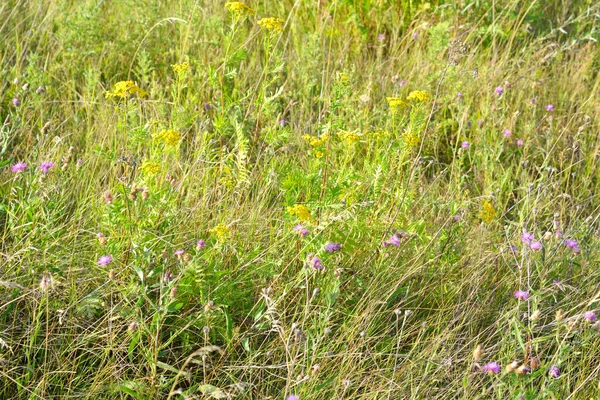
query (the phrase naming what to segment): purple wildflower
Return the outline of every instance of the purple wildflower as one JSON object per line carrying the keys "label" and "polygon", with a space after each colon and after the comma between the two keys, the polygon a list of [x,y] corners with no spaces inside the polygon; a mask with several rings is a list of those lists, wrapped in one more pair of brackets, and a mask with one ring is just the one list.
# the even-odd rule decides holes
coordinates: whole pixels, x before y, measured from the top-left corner
{"label": "purple wildflower", "polygon": [[500,365],[496,362],[494,362],[496,361],[485,364],[483,367],[483,371],[489,374],[497,374],[499,373],[501,369]]}
{"label": "purple wildflower", "polygon": [[551,104],[549,104],[545,106],[545,109],[549,112],[553,112],[554,110],[554,106]]}
{"label": "purple wildflower", "polygon": [[522,147],[524,142],[523,143],[523,139],[519,138],[516,143],[516,144],[518,147]]}
{"label": "purple wildflower", "polygon": [[555,364],[549,368],[549,375],[555,379],[559,378],[560,374],[560,371],[557,365]]}
{"label": "purple wildflower", "polygon": [[597,317],[595,313],[593,311],[589,311],[584,313],[584,319],[588,321],[589,322],[595,322],[597,321]]}
{"label": "purple wildflower", "polygon": [[412,39],[415,40],[418,38],[418,34],[416,32],[412,34]]}
{"label": "purple wildflower", "polygon": [[529,297],[529,293],[526,291],[520,290],[518,290],[514,292],[514,296],[516,299],[523,300],[527,300]]}
{"label": "purple wildflower", "polygon": [[574,252],[578,254],[581,251],[576,240],[572,239],[566,239],[564,242],[567,247],[571,248]]}
{"label": "purple wildflower", "polygon": [[528,232],[525,230],[524,230],[522,235],[521,236],[522,242],[525,244],[530,245],[534,238],[534,236],[533,234]]}
{"label": "purple wildflower", "polygon": [[512,131],[508,129],[504,129],[503,132],[504,137],[507,138],[511,137]]}
{"label": "purple wildflower", "polygon": [[297,224],[293,229],[294,231],[302,237],[306,237],[309,232],[308,229],[301,224]]}
{"label": "purple wildflower", "polygon": [[463,95],[462,92],[458,92],[457,94],[457,98],[460,100],[461,99],[463,99]]}
{"label": "purple wildflower", "polygon": [[21,101],[17,98],[13,98],[12,101],[13,106],[15,107],[19,107],[21,105]]}
{"label": "purple wildflower", "polygon": [[205,241],[201,239],[197,241],[196,246],[196,250],[200,250],[204,248],[206,245]]}
{"label": "purple wildflower", "polygon": [[164,275],[164,279],[166,282],[170,282],[173,278],[173,277],[171,273],[167,271]]}
{"label": "purple wildflower", "polygon": [[297,396],[295,395],[291,395],[287,397],[286,400],[299,400],[301,399]]}
{"label": "purple wildflower", "polygon": [[108,255],[106,255],[100,257],[97,262],[99,266],[105,266],[111,263],[112,261],[112,256]]}
{"label": "purple wildflower", "polygon": [[182,249],[179,249],[177,250],[173,253],[177,256],[181,256],[186,252]]}
{"label": "purple wildflower", "polygon": [[20,162],[15,164],[14,164],[11,169],[12,172],[15,173],[22,172],[26,169],[27,165],[26,163]]}
{"label": "purple wildflower", "polygon": [[309,255],[309,263],[310,267],[316,270],[321,270],[324,268],[322,264],[320,259],[318,257],[314,257],[311,253],[311,255]]}
{"label": "purple wildflower", "polygon": [[466,150],[467,149],[469,149],[470,145],[468,141],[464,141],[461,143],[461,147]]}
{"label": "purple wildflower", "polygon": [[531,97],[533,98],[530,98],[530,102],[533,106],[534,105],[536,104],[536,100],[535,97]]}
{"label": "purple wildflower", "polygon": [[341,250],[341,244],[333,242],[328,242],[324,247],[325,252],[330,253],[332,253]]}
{"label": "purple wildflower", "polygon": [[398,83],[398,85],[402,87],[406,86],[406,82],[407,84],[406,80],[400,80]]}
{"label": "purple wildflower", "polygon": [[395,234],[382,243],[386,246],[392,246],[399,247],[401,243],[401,238],[397,235]]}
{"label": "purple wildflower", "polygon": [[281,127],[285,127],[286,123],[287,124],[285,120],[283,119],[282,118],[279,122],[279,123]]}
{"label": "purple wildflower", "polygon": [[542,245],[539,241],[535,241],[530,244],[530,249],[534,250],[535,251],[542,249]]}
{"label": "purple wildflower", "polygon": [[495,93],[499,96],[501,96],[504,92],[504,88],[503,88],[499,86],[495,89]]}
{"label": "purple wildflower", "polygon": [[378,36],[378,41],[383,42],[385,39],[385,35],[382,33],[381,32]]}
{"label": "purple wildflower", "polygon": [[51,162],[42,162],[39,167],[45,175],[46,174],[50,171],[48,170],[53,167],[55,163]]}
{"label": "purple wildflower", "polygon": [[483,121],[482,120],[478,120],[477,123],[477,124],[480,129],[483,125]]}
{"label": "purple wildflower", "polygon": [[462,217],[459,215],[454,215],[452,218],[453,222],[458,222],[462,221]]}

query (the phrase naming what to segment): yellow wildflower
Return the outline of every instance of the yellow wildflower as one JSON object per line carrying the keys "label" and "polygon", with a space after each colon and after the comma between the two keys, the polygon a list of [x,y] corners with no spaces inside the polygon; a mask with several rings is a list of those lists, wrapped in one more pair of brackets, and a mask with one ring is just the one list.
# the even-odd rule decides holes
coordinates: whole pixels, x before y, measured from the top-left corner
{"label": "yellow wildflower", "polygon": [[312,220],[312,216],[309,209],[305,206],[300,204],[295,204],[295,205],[291,207],[287,207],[287,211],[290,215],[295,216],[301,221],[310,221]]}
{"label": "yellow wildflower", "polygon": [[174,130],[170,129],[161,132],[160,134],[156,135],[156,137],[166,143],[167,145],[172,146],[179,144],[181,137],[180,133]]}
{"label": "yellow wildflower", "polygon": [[284,20],[280,18],[270,17],[268,18],[264,18],[260,19],[257,23],[262,27],[267,30],[272,32],[276,32],[280,33],[283,32],[283,28]]}
{"label": "yellow wildflower", "polygon": [[232,177],[226,176],[225,177],[221,177],[219,180],[219,183],[225,187],[230,190],[234,188],[235,186],[235,181]]}
{"label": "yellow wildflower", "polygon": [[138,96],[143,97],[147,96],[148,94],[147,92],[140,88],[132,81],[120,81],[115,84],[112,91],[108,91],[104,94],[106,98],[115,98],[113,97],[125,98],[131,95],[137,94]]}
{"label": "yellow wildflower", "polygon": [[181,75],[185,74],[190,68],[190,64],[187,62],[183,62],[185,63],[176,64],[172,64],[171,67],[176,74]]}
{"label": "yellow wildflower", "polygon": [[336,77],[338,82],[344,85],[348,84],[350,82],[350,78],[348,74],[345,72],[337,72]]}
{"label": "yellow wildflower", "polygon": [[360,137],[357,133],[353,132],[343,131],[341,131],[337,133],[340,138],[349,146],[353,144],[360,139]]}
{"label": "yellow wildflower", "polygon": [[488,223],[489,224],[494,218],[496,214],[496,211],[492,203],[487,200],[485,200],[482,205],[482,209],[480,213],[480,219],[484,222]]}
{"label": "yellow wildflower", "polygon": [[390,108],[393,112],[397,111],[398,109],[403,108],[408,106],[408,103],[407,103],[400,98],[396,97],[387,97],[387,101]]}
{"label": "yellow wildflower", "polygon": [[412,92],[408,95],[407,100],[411,101],[413,100],[419,102],[425,102],[429,100],[430,98],[430,94],[425,91],[418,90]]}
{"label": "yellow wildflower", "polygon": [[409,129],[407,129],[402,133],[402,137],[407,148],[412,148],[418,145],[420,142],[419,136],[413,131]]}
{"label": "yellow wildflower", "polygon": [[236,19],[241,17],[245,15],[254,13],[254,11],[250,7],[245,4],[241,2],[236,1],[234,2],[229,2],[225,4],[225,6],[229,12],[233,14]]}
{"label": "yellow wildflower", "polygon": [[329,136],[328,134],[324,134],[320,137],[314,136],[309,135],[311,134],[306,134],[302,136],[302,139],[310,145],[314,147],[320,146],[322,145],[329,140]]}
{"label": "yellow wildflower", "polygon": [[210,233],[216,236],[218,241],[221,242],[225,241],[230,236],[231,232],[230,228],[227,226],[223,224],[219,224],[209,230]]}
{"label": "yellow wildflower", "polygon": [[141,168],[143,172],[149,175],[154,175],[160,172],[161,169],[159,164],[154,162],[145,161],[142,165]]}

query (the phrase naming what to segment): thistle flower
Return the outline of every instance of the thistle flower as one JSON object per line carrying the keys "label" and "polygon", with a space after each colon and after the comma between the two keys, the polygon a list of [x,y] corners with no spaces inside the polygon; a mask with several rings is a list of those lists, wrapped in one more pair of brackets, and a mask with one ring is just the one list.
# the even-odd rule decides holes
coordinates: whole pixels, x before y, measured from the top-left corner
{"label": "thistle flower", "polygon": [[109,265],[112,261],[112,256],[110,255],[104,255],[99,258],[97,262],[99,266],[105,266]]}
{"label": "thistle flower", "polygon": [[559,378],[560,374],[560,371],[557,365],[555,364],[549,368],[549,373],[551,377],[555,379]]}
{"label": "thistle flower", "polygon": [[584,313],[584,319],[589,322],[595,322],[597,321],[597,317],[595,313],[592,311],[588,311]]}
{"label": "thistle flower", "polygon": [[399,247],[401,243],[401,238],[396,234],[391,235],[386,241],[383,242],[384,246],[390,246]]}
{"label": "thistle flower", "polygon": [[508,129],[504,129],[503,132],[504,137],[507,138],[511,137],[512,131]]}
{"label": "thistle flower", "polygon": [[499,86],[495,89],[495,93],[499,96],[501,96],[504,92],[504,88],[503,88]]}
{"label": "thistle flower", "polygon": [[330,253],[332,253],[341,250],[342,247],[341,244],[333,242],[328,242],[324,247],[325,252]]}
{"label": "thistle flower", "polygon": [[13,106],[15,107],[19,107],[21,105],[21,101],[17,98],[13,98],[12,101]]}
{"label": "thistle flower", "polygon": [[572,239],[566,239],[564,242],[566,246],[570,248],[577,254],[581,251],[576,240]]}
{"label": "thistle flower", "polygon": [[22,172],[26,169],[27,165],[27,164],[22,162],[18,162],[11,167],[11,172],[16,173]]}
{"label": "thistle flower", "polygon": [[522,147],[524,143],[523,139],[519,138],[516,142],[516,144],[518,147]]}
{"label": "thistle flower", "polygon": [[39,167],[41,171],[42,171],[44,175],[48,174],[49,170],[54,166],[54,163],[52,162],[42,162]]}
{"label": "thistle flower", "polygon": [[204,240],[201,239],[197,241],[196,246],[196,250],[198,250],[198,251],[202,249],[206,246],[206,244]]}
{"label": "thistle flower", "polygon": [[500,365],[496,362],[494,362],[496,361],[485,364],[483,367],[483,371],[489,374],[490,374],[494,375],[499,373],[501,369]]}
{"label": "thistle flower", "polygon": [[309,254],[308,259],[309,259],[308,263],[311,268],[317,270],[323,270],[324,267],[323,266],[320,259],[312,254]]}
{"label": "thistle flower", "polygon": [[514,292],[514,296],[516,299],[523,300],[527,300],[529,297],[529,293],[526,291],[520,290],[518,290]]}
{"label": "thistle flower", "polygon": [[542,249],[542,245],[539,241],[535,241],[531,243],[529,247],[533,250],[536,251]]}
{"label": "thistle flower", "polygon": [[174,254],[179,257],[183,255],[186,252],[182,249],[179,249],[175,251]]}
{"label": "thistle flower", "polygon": [[308,229],[301,224],[297,224],[293,229],[294,231],[302,237],[306,237],[309,232]]}
{"label": "thistle flower", "polygon": [[461,147],[466,150],[470,148],[470,145],[468,141],[464,141],[461,143]]}
{"label": "thistle flower", "polygon": [[545,109],[549,112],[553,112],[554,110],[554,106],[551,104],[549,104],[545,106]]}

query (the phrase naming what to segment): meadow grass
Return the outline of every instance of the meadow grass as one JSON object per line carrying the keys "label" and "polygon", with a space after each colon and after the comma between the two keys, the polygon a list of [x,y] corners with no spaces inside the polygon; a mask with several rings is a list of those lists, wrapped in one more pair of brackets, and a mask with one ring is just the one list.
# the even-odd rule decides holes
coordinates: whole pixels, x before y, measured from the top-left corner
{"label": "meadow grass", "polygon": [[600,6],[594,1],[257,0],[245,3],[204,0],[4,0],[0,8],[0,398],[6,399],[454,399],[595,399],[600,397],[600,323],[595,320],[600,308],[600,206],[598,195],[600,180]]}

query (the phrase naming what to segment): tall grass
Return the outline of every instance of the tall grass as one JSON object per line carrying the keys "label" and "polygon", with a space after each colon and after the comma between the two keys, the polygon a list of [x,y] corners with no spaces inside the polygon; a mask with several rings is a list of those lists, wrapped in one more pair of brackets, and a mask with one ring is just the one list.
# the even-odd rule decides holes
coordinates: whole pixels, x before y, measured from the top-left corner
{"label": "tall grass", "polygon": [[600,311],[599,226],[600,79],[599,6],[593,1],[418,1],[414,0],[248,1],[249,9],[214,0],[136,1],[5,0],[0,7],[0,397],[8,399],[90,398],[181,399],[208,398],[271,399],[463,399],[513,398],[586,399],[600,396],[599,329],[594,312]]}

